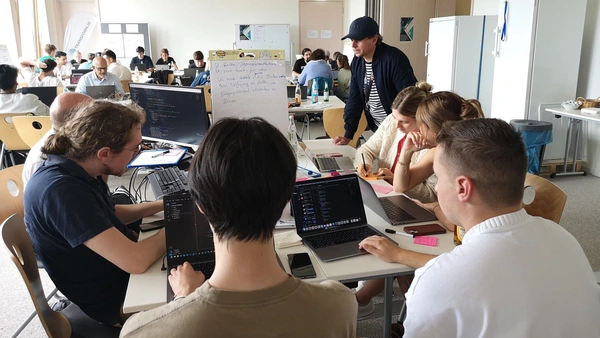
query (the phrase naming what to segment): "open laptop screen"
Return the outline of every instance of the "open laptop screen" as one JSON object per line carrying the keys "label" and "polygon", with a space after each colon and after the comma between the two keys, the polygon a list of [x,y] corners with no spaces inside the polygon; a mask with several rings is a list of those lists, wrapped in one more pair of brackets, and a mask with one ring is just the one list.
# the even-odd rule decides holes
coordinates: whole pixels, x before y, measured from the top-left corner
{"label": "open laptop screen", "polygon": [[313,232],[323,232],[323,230],[329,230],[366,224],[366,217],[357,175],[344,175],[343,176],[322,178],[298,182],[296,184],[292,198],[297,230],[298,234]]}
{"label": "open laptop screen", "polygon": [[205,255],[214,255],[214,249],[213,234],[209,224],[205,217],[198,209],[192,200],[190,194],[183,194],[181,195],[175,195],[165,196],[163,200],[164,204],[165,225],[168,263],[169,266],[181,264],[185,261],[189,261],[198,259]]}

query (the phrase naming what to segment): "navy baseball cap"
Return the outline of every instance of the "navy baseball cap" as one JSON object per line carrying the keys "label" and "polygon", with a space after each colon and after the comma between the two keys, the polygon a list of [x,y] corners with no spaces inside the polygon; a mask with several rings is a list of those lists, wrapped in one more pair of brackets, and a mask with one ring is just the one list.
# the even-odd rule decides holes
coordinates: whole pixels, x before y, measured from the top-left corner
{"label": "navy baseball cap", "polygon": [[353,40],[362,40],[368,37],[371,37],[379,34],[379,27],[375,20],[367,16],[363,16],[354,20],[351,24],[349,29],[349,33],[340,40],[343,40],[349,38]]}

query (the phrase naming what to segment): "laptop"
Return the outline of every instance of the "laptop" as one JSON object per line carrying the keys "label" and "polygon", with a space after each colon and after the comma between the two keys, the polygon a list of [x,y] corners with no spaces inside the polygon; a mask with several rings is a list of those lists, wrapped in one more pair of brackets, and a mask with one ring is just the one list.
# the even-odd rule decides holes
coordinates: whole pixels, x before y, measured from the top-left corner
{"label": "laptop", "polygon": [[[288,85],[287,88],[287,97],[293,99],[295,98],[295,94],[296,86],[292,86]],[[307,86],[300,86],[301,90],[301,100],[306,100],[307,98]]]}
{"label": "laptop", "polygon": [[131,63],[130,66],[130,70],[134,71],[136,66],[138,69],[138,71],[142,71],[143,72],[147,71],[146,65],[142,63],[136,64],[138,63]]}
{"label": "laptop", "polygon": [[49,107],[57,96],[57,89],[56,85],[51,87],[25,87],[21,89],[21,94],[33,94],[37,96],[43,103]]}
{"label": "laptop", "polygon": [[362,179],[359,179],[360,188],[364,203],[368,207],[383,219],[392,225],[400,225],[431,221],[436,221],[437,217],[432,213],[426,209],[420,206],[409,198],[403,195],[399,195],[386,197],[378,197],[370,183]]}
{"label": "laptop", "polygon": [[92,71],[92,69],[73,69],[70,78],[70,84],[73,85],[78,84],[78,83],[80,79],[83,75]]}
{"label": "laptop", "polygon": [[329,172],[335,170],[341,170],[350,171],[354,170],[354,164],[351,158],[347,157],[318,157],[314,156],[310,151],[307,146],[304,150],[307,157],[311,159],[320,172]]}
{"label": "laptop", "polygon": [[367,223],[361,192],[357,175],[353,174],[296,182],[292,198],[292,206],[294,213],[297,234],[302,238],[304,244],[308,246],[321,260],[327,262],[355,256],[367,253],[359,249],[358,245],[364,238],[374,235],[389,238]]}
{"label": "laptop", "polygon": [[103,99],[108,98],[112,95],[114,95],[116,90],[115,85],[104,85],[100,86],[87,86],[86,89],[86,94],[94,99]]}
{"label": "laptop", "polygon": [[[213,236],[212,230],[204,215],[201,213],[192,200],[191,195],[189,193],[177,195],[168,195],[163,197],[165,223],[167,271],[177,267],[187,261],[193,266],[196,271],[202,271],[208,280],[212,274],[215,266],[215,260]],[[169,302],[175,297],[167,278],[167,302]]]}
{"label": "laptop", "polygon": [[183,70],[184,74],[182,75],[185,77],[190,77],[195,78],[196,76],[196,70],[199,73],[203,72],[198,68],[187,68]]}
{"label": "laptop", "polygon": [[160,64],[162,65],[155,65],[155,69],[158,70],[168,70],[170,69],[169,65],[164,65]]}

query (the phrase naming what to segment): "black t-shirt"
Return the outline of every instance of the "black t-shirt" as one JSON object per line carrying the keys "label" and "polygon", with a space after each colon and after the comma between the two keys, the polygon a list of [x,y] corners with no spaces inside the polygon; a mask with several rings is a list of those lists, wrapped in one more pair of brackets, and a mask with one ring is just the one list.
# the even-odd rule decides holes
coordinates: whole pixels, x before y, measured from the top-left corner
{"label": "black t-shirt", "polygon": [[82,244],[113,226],[134,242],[136,237],[116,216],[113,202],[108,192],[108,187],[101,177],[93,178],[76,163],[61,156],[49,155],[43,166],[32,176],[24,196],[25,222],[37,256],[44,266],[50,277],[59,290],[70,300],[76,304],[90,317],[102,323],[113,325],[120,322],[120,310],[125,297],[129,274]]}
{"label": "black t-shirt", "polygon": [[306,65],[307,64],[303,57],[299,59],[297,59],[293,67],[293,71],[297,73],[302,73],[302,71]]}
{"label": "black t-shirt", "polygon": [[168,61],[165,62],[162,58],[162,57],[157,60],[156,65],[164,65],[172,63],[176,63],[174,59],[172,57],[168,57]]}

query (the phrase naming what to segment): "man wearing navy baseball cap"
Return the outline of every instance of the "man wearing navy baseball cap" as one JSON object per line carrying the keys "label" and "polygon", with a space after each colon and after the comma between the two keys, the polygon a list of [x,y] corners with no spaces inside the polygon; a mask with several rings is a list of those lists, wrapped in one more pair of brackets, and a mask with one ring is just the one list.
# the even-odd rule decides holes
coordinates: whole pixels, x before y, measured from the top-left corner
{"label": "man wearing navy baseball cap", "polygon": [[358,126],[362,111],[364,110],[370,129],[376,131],[381,122],[391,113],[391,105],[397,94],[406,87],[415,85],[417,81],[409,60],[403,52],[382,42],[383,38],[379,33],[379,26],[372,18],[365,16],[356,19],[350,24],[349,33],[341,39],[351,39],[353,51],[355,55],[351,64],[351,77],[349,95],[344,111],[345,127],[345,135],[334,137],[333,142],[339,145],[348,144],[353,138]]}

